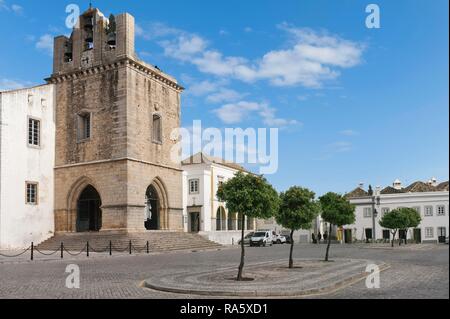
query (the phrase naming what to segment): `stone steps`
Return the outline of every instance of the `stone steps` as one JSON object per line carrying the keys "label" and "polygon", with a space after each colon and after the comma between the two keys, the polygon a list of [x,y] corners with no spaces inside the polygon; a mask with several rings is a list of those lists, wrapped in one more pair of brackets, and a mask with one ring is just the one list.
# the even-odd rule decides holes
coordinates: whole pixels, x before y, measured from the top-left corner
{"label": "stone steps", "polygon": [[137,233],[112,233],[102,232],[98,233],[86,233],[58,234],[35,247],[41,251],[54,251],[60,248],[62,242],[65,248],[70,251],[80,251],[85,248],[88,242],[91,251],[100,251],[109,250],[110,241],[114,251],[128,250],[130,241],[131,241],[134,253],[138,250],[146,251],[147,241],[149,245],[150,252],[159,251],[181,250],[188,249],[207,249],[220,248],[222,246],[203,237],[197,234],[178,232],[159,232]]}

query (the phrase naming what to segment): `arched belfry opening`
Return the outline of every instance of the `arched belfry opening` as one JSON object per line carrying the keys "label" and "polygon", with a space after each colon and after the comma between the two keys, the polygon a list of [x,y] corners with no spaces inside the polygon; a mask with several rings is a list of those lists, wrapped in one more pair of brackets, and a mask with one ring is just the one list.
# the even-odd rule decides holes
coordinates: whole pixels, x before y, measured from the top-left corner
{"label": "arched belfry opening", "polygon": [[146,230],[156,230],[160,229],[160,202],[158,193],[156,189],[152,184],[146,189],[146,197],[145,202],[146,206],[145,211],[146,215],[145,226]]}
{"label": "arched belfry opening", "polygon": [[92,186],[88,184],[81,193],[77,201],[77,213],[76,228],[77,232],[90,232],[88,231],[96,232],[101,230],[102,224],[101,199],[99,194],[96,189]]}

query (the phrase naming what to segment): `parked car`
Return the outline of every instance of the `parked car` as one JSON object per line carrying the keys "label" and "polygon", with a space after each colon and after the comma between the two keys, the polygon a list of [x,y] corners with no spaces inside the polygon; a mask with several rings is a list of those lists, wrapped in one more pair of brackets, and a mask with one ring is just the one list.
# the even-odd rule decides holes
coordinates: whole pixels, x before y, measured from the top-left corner
{"label": "parked car", "polygon": [[250,246],[264,246],[264,247],[268,245],[271,246],[273,245],[273,236],[271,231],[258,231],[253,234],[253,235],[250,240]]}
{"label": "parked car", "polygon": [[273,243],[276,244],[283,244],[287,242],[285,241],[287,241],[285,236],[280,234],[277,234],[273,235]]}
{"label": "parked car", "polygon": [[291,238],[290,234],[284,234],[283,237],[284,237],[286,241],[284,242],[287,244],[291,244]]}
{"label": "parked car", "polygon": [[[252,237],[254,234],[254,232],[251,232],[247,234],[244,238],[244,245],[249,245],[250,243],[250,241]],[[238,240],[238,245],[242,244],[241,243],[241,240]]]}

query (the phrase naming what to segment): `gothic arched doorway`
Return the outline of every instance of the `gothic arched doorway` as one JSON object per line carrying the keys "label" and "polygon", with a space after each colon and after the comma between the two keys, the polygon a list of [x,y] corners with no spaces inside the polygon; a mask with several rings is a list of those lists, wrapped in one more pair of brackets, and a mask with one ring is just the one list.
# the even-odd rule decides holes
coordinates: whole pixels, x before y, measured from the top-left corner
{"label": "gothic arched doorway", "polygon": [[160,227],[160,206],[159,197],[157,191],[153,185],[150,185],[147,189],[146,194],[146,198],[145,202],[146,206],[145,211],[146,215],[145,228],[148,230],[158,230]]}
{"label": "gothic arched doorway", "polygon": [[99,194],[96,189],[92,185],[88,185],[81,193],[78,199],[77,204],[77,219],[76,226],[77,232],[100,231],[102,224],[101,199]]}

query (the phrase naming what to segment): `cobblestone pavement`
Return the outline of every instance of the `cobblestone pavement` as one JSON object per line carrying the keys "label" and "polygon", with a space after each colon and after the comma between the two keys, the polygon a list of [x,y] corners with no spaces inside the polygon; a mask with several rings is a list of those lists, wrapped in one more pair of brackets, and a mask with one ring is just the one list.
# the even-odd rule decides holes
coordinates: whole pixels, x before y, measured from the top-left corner
{"label": "cobblestone pavement", "polygon": [[[189,269],[213,270],[219,268],[238,265],[240,249],[226,249],[221,251],[183,252],[150,255],[101,257],[88,258],[84,257],[60,260],[21,261],[14,263],[0,261],[0,298],[184,298],[202,298],[198,296],[191,296],[159,292],[142,287],[142,281],[152,275],[164,275],[181,272]],[[363,249],[357,246],[342,245],[333,245],[331,249],[332,258],[357,258],[388,262],[392,267],[381,273],[381,289],[366,289],[364,280],[327,295],[310,296],[312,298],[449,298],[449,252],[448,245],[431,246],[427,249],[390,250],[378,249]],[[250,264],[265,261],[288,260],[289,245],[276,246],[246,249],[246,262]],[[294,258],[323,258],[326,245],[296,245],[294,251]],[[68,264],[79,265],[81,274],[81,289],[69,289],[64,286],[68,275],[65,271]]]}

